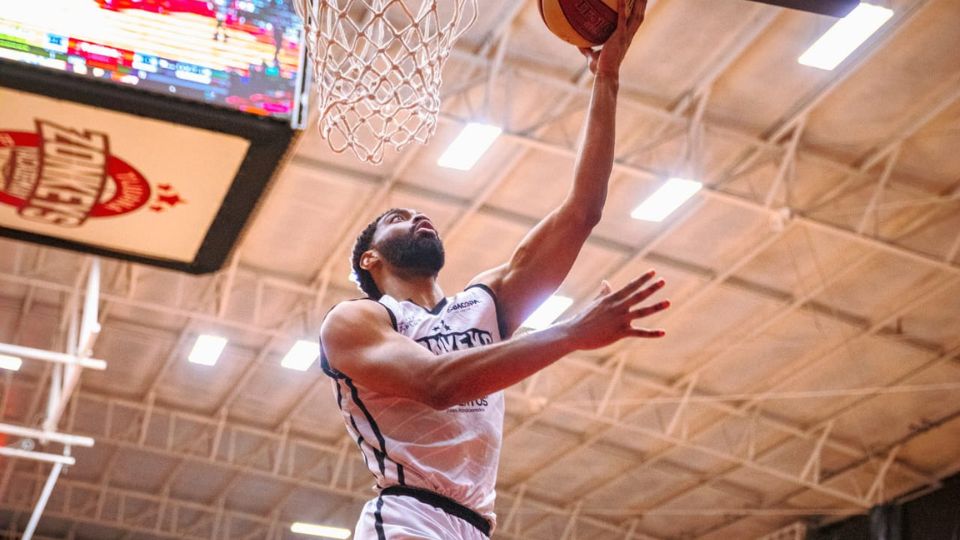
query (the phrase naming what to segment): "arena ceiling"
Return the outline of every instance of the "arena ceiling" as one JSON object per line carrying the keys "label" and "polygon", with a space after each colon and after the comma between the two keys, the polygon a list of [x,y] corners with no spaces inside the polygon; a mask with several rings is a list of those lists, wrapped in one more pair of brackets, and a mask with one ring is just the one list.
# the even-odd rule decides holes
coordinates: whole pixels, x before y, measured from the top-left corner
{"label": "arena ceiling", "polygon": [[[560,292],[584,305],[605,277],[617,285],[653,266],[666,278],[674,307],[657,320],[669,333],[662,341],[635,341],[567,358],[510,390],[499,484],[497,539],[801,538],[803,525],[864,512],[876,503],[935,486],[960,467],[960,194],[960,4],[953,0],[888,0],[895,17],[834,72],[800,66],[795,60],[832,22],[826,17],[734,0],[651,0],[648,16],[623,69],[616,164],[605,214]],[[328,382],[317,365],[302,373],[280,367],[280,359],[297,339],[316,337],[321,316],[335,303],[358,294],[348,279],[348,250],[361,225],[391,205],[418,208],[438,223],[449,256],[440,284],[451,295],[478,272],[504,261],[526,231],[560,202],[568,189],[591,82],[579,53],[546,33],[533,1],[483,0],[481,18],[456,48],[446,68],[442,120],[433,142],[392,154],[377,168],[331,152],[312,128],[302,137],[223,272],[199,277],[109,260],[103,261],[102,330],[93,354],[108,361],[107,371],[86,370],[59,430],[96,439],[93,448],[73,448],[76,463],[60,477],[41,522],[38,538],[141,539],[290,539],[289,522],[306,521],[351,527],[373,484],[340,421]],[[0,239],[0,340],[62,351],[69,300],[91,267],[88,256]],[[22,531],[51,465],[9,457],[0,462],[0,509],[7,539]],[[51,364],[27,361],[19,372],[2,375],[3,422],[34,427],[42,419]],[[435,161],[466,121],[484,118],[506,131],[473,170],[462,173],[436,167]],[[661,224],[632,220],[629,212],[671,175],[704,181],[705,190]],[[185,358],[200,333],[219,333],[231,340],[216,367],[197,366]]]}

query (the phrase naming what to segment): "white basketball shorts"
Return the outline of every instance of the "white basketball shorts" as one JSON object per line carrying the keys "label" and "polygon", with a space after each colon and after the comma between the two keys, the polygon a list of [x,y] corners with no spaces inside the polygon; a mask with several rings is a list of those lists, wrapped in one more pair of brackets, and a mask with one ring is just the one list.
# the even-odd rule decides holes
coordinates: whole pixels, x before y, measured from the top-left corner
{"label": "white basketball shorts", "polygon": [[355,533],[355,540],[489,540],[490,525],[481,515],[447,498],[426,490],[397,486],[384,488],[378,497],[366,503],[358,521]]}

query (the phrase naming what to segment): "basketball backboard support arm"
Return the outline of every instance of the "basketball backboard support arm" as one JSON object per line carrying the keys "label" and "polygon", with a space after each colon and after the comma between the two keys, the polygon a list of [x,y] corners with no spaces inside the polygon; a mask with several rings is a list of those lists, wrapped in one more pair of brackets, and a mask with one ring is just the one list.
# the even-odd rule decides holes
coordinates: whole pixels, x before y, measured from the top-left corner
{"label": "basketball backboard support arm", "polygon": [[[303,130],[309,121],[310,109],[310,102],[309,97],[311,89],[312,75],[312,62],[309,61],[308,48],[305,46],[300,48],[299,55],[299,65],[302,67],[298,70],[295,85],[295,94],[293,102],[293,108],[290,120],[290,128],[296,130]],[[300,43],[304,43],[305,35],[305,29],[301,26],[299,37]]]}
{"label": "basketball backboard support arm", "polygon": [[750,0],[757,2],[825,15],[836,17],[843,17],[850,13],[860,2],[857,0]]}
{"label": "basketball backboard support arm", "polygon": [[[63,467],[75,464],[75,459],[71,454],[71,446],[92,447],[95,442],[93,438],[61,433],[57,432],[57,427],[77,385],[83,367],[101,370],[106,369],[106,361],[91,358],[94,344],[99,334],[98,309],[100,298],[100,278],[101,274],[99,257],[92,257],[87,265],[88,273],[85,290],[82,294],[78,282],[67,305],[68,340],[66,353],[0,343],[0,353],[14,355],[20,358],[54,363],[48,395],[47,411],[41,429],[5,424],[0,424],[0,433],[21,437],[22,442],[16,447],[0,447],[0,454],[10,458],[20,458],[52,463],[52,468],[35,505],[22,539],[27,540],[31,539]],[[64,445],[62,454],[33,451],[34,440],[44,444],[54,442]]]}

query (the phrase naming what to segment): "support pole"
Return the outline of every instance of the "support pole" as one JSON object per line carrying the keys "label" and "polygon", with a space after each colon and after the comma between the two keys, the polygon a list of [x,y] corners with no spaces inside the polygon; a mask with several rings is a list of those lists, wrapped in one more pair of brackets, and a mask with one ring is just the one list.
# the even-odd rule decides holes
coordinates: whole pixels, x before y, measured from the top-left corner
{"label": "support pole", "polygon": [[[27,459],[64,465],[75,465],[75,460],[73,457],[56,454],[39,452],[10,447],[0,447],[0,455],[5,457]],[[13,464],[12,461],[7,463]],[[8,464],[8,469],[11,466]]]}
{"label": "support pole", "polygon": [[685,411],[698,380],[699,373],[695,373],[690,380],[684,393],[682,399],[678,405],[668,425],[665,430],[666,435],[673,435]]}
{"label": "support pole", "polygon": [[[63,467],[63,463],[57,463],[53,464],[50,474],[45,483],[27,526],[21,540],[31,540],[46,505]],[[64,448],[64,457],[68,457],[70,452],[70,446]]]}
{"label": "support pole", "polygon": [[[98,311],[100,296],[100,265],[99,258],[93,257],[90,269],[82,313],[80,319],[80,328],[76,354],[79,359],[88,359],[92,354],[92,349],[100,331],[100,325],[98,321]],[[82,369],[78,364],[69,364],[65,370],[62,389],[48,416],[43,423],[44,430],[55,431],[61,417],[79,380]]]}
{"label": "support pole", "polygon": [[782,159],[776,176],[764,200],[764,208],[770,209],[780,188],[788,178],[792,180],[795,170],[798,150],[800,141],[806,126],[807,117],[805,116],[799,119],[797,123],[793,128],[792,134],[786,146],[785,154]]}
{"label": "support pole", "polygon": [[817,441],[813,450],[809,458],[799,476],[800,481],[809,480],[815,483],[819,483],[821,470],[822,454],[825,442],[827,441],[834,426],[834,420],[831,420],[825,425],[821,434]]}
{"label": "support pole", "polygon": [[623,370],[626,363],[626,355],[620,355],[616,362],[616,366],[612,377],[609,382],[604,394],[597,408],[596,414],[601,417],[605,412],[614,391],[619,384],[622,377]]}
{"label": "support pole", "polygon": [[886,476],[902,445],[897,445],[891,449],[881,466],[865,498],[868,501],[873,501],[878,504],[883,502],[884,494],[883,496]]}
{"label": "support pole", "polygon": [[[888,154],[886,164],[867,206],[866,206],[856,229],[857,234],[864,234],[868,225],[870,216],[876,209],[893,173],[901,151],[901,145],[897,144]],[[879,223],[879,216],[875,223],[875,228]]]}
{"label": "support pole", "polygon": [[89,369],[106,370],[106,361],[99,359],[77,357],[69,354],[4,343],[0,343],[0,354],[4,354],[24,358],[54,363],[71,365],[75,364]]}
{"label": "support pole", "polygon": [[4,423],[0,423],[0,433],[25,438],[38,439],[45,438],[46,440],[72,446],[92,447],[94,444],[94,439],[84,436],[73,435],[54,432],[47,432],[31,428]]}

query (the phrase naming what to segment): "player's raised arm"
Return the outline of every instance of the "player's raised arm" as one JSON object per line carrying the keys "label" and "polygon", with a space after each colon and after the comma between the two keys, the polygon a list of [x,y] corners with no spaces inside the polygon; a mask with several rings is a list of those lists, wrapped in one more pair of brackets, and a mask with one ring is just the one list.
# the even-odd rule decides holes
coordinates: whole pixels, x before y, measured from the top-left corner
{"label": "player's raised arm", "polygon": [[555,291],[566,277],[591,231],[600,220],[605,201],[614,158],[615,119],[620,67],[627,50],[643,19],[646,1],[632,2],[628,0],[620,0],[618,27],[599,54],[588,50],[581,51],[587,56],[595,78],[585,133],[576,163],[573,186],[562,204],[531,230],[516,249],[508,262],[476,277],[471,283],[483,283],[491,287],[498,295],[506,328],[511,333],[551,294]]}
{"label": "player's raised arm", "polygon": [[439,410],[486,396],[515,384],[573,351],[599,348],[628,337],[661,337],[664,331],[632,327],[633,321],[652,315],[669,307],[668,300],[644,307],[636,307],[663,286],[662,280],[649,284],[654,276],[653,272],[648,272],[614,293],[606,290],[588,307],[575,316],[547,329],[497,343],[436,355],[394,330],[388,312],[374,301],[350,302],[338,305],[327,317],[321,329],[321,344],[326,362],[335,375],[342,374],[379,393],[418,401]]}

